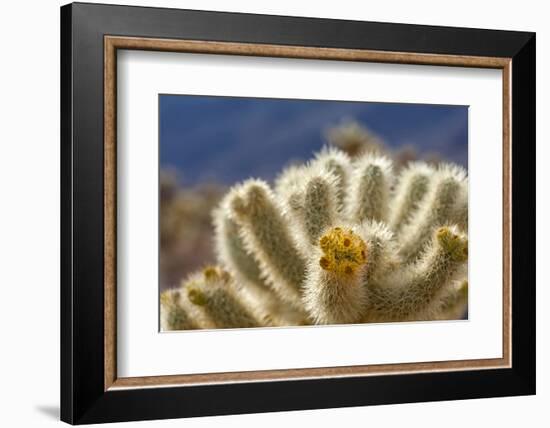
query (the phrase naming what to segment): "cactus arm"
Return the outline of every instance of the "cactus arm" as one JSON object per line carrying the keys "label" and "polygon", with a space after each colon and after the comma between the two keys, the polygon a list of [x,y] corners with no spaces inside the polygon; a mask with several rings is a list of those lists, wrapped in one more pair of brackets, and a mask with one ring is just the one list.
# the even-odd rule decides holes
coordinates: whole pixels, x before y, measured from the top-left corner
{"label": "cactus arm", "polygon": [[335,227],[328,230],[320,239],[320,250],[308,265],[308,273],[304,288],[304,305],[313,320],[319,324],[331,324],[360,322],[366,304],[366,290],[363,284],[363,279],[367,255],[367,249],[365,243],[359,235],[350,228]]}
{"label": "cactus arm", "polygon": [[291,165],[283,170],[280,174],[276,177],[274,185],[274,190],[277,197],[284,200],[291,196],[295,192],[302,182],[302,178],[307,169],[305,165]]}
{"label": "cactus arm", "polygon": [[435,318],[445,320],[450,320],[462,318],[467,311],[468,301],[468,280],[462,280],[452,286],[442,297],[439,306],[438,306]]}
{"label": "cactus arm", "polygon": [[297,237],[296,244],[306,260],[312,251],[312,246],[316,246],[322,232],[338,220],[338,209],[337,190],[338,180],[336,176],[312,165],[311,167],[302,171],[301,180],[295,184],[293,190],[287,192],[288,197],[283,201],[284,213],[289,220],[293,235]]}
{"label": "cactus arm", "polygon": [[423,162],[415,162],[404,169],[400,174],[395,192],[390,205],[390,211],[388,221],[390,228],[397,234],[403,226],[411,217],[415,213],[426,194],[428,190],[430,180],[435,170]]}
{"label": "cactus arm", "polygon": [[239,300],[249,308],[254,315],[256,319],[260,320],[261,324],[266,327],[281,326],[307,325],[311,324],[309,317],[302,309],[299,310],[278,298],[272,290],[268,289],[251,286],[247,283],[243,283],[239,285]]}
{"label": "cactus arm", "polygon": [[305,263],[294,242],[287,220],[283,217],[281,209],[269,187],[265,182],[258,180],[249,180],[239,186],[234,187],[229,194],[230,216],[241,226],[241,237],[249,254],[253,255],[261,269],[262,274],[280,297],[299,308],[301,296],[301,287],[305,273]]}
{"label": "cactus arm", "polygon": [[369,301],[366,316],[367,322],[382,321],[424,320],[429,319],[429,314],[443,289],[460,269],[467,260],[467,238],[461,234],[456,227],[442,227],[436,232],[431,244],[416,263],[405,266],[398,272],[387,277],[383,286],[369,287]]}
{"label": "cactus arm", "polygon": [[172,289],[161,292],[160,301],[160,317],[161,331],[180,330],[188,330],[198,328],[194,318],[190,312],[184,307],[183,300],[186,297],[182,295],[181,290],[176,289]]}
{"label": "cactus arm", "polygon": [[302,224],[306,235],[311,245],[315,245],[324,230],[335,222],[337,207],[336,185],[334,176],[325,175],[327,176],[317,176],[312,178],[307,182],[304,197]]}
{"label": "cactus arm", "polygon": [[452,217],[452,221],[458,225],[464,232],[468,232],[468,180],[466,180],[461,183],[461,187],[459,192],[457,198],[453,212]]}
{"label": "cactus arm", "polygon": [[366,284],[373,283],[377,283],[390,272],[399,268],[400,262],[395,239],[393,234],[387,226],[383,223],[371,221],[361,223],[358,227],[358,233],[364,240],[368,249],[368,255],[366,265],[366,270],[364,279]]}
{"label": "cactus arm", "polygon": [[316,154],[315,158],[312,163],[312,167],[321,169],[332,174],[337,178],[336,185],[336,193],[339,209],[339,211],[343,211],[348,187],[349,187],[350,175],[352,168],[352,163],[350,158],[343,152],[337,149],[324,147],[320,152]]}
{"label": "cactus arm", "polygon": [[355,162],[350,182],[350,190],[348,194],[346,205],[349,219],[356,224],[366,220],[385,221],[388,214],[388,208],[389,198],[393,177],[391,161],[385,157],[367,154],[360,158]]}
{"label": "cactus arm", "polygon": [[198,319],[208,320],[208,322],[203,322],[200,328],[239,328],[256,327],[261,325],[261,321],[256,318],[252,310],[247,307],[244,300],[240,298],[238,290],[229,273],[217,267],[207,267],[203,271],[191,276],[182,286],[182,290],[193,307],[196,312],[200,312]]}
{"label": "cactus arm", "polygon": [[400,250],[401,255],[405,261],[410,262],[415,261],[426,244],[430,239],[434,230],[439,227],[449,223],[453,215],[457,198],[460,191],[462,182],[465,180],[465,173],[462,168],[445,165],[437,171],[431,184],[431,188],[413,217],[410,223],[404,227],[400,236],[401,245]]}
{"label": "cactus arm", "polygon": [[215,247],[218,260],[234,274],[245,280],[262,287],[266,286],[261,276],[261,271],[259,266],[252,256],[247,253],[244,243],[240,235],[240,228],[238,224],[229,217],[229,210],[226,201],[222,201],[221,205],[213,212],[215,236]]}

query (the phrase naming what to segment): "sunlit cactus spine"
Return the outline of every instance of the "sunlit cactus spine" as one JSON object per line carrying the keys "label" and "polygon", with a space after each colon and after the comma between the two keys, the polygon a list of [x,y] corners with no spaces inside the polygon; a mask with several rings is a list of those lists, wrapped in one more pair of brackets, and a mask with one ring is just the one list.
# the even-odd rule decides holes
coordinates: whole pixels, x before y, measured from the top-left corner
{"label": "sunlit cactus spine", "polygon": [[197,328],[197,320],[193,317],[193,313],[189,309],[186,296],[183,295],[183,291],[178,289],[171,289],[163,292],[160,297],[161,310],[160,313],[161,314],[160,319],[161,330],[188,330]]}
{"label": "sunlit cactus spine", "polygon": [[247,252],[257,263],[261,271],[261,275],[280,298],[297,309],[301,307],[301,285],[305,272],[305,261],[297,247],[287,220],[283,214],[281,205],[267,183],[260,180],[249,180],[242,184],[236,186],[227,194],[228,202],[229,216],[239,227],[239,234]]}
{"label": "sunlit cactus spine", "polygon": [[[217,274],[215,284],[207,281],[206,272],[189,277],[179,292],[179,306],[165,296],[160,300],[164,311],[172,310],[173,318],[186,328],[181,319],[191,319],[197,328],[207,328],[356,323],[456,319],[462,317],[467,307],[467,263],[468,255],[467,222],[468,181],[465,170],[455,165],[444,164],[435,166],[417,161],[397,171],[389,157],[368,151],[352,158],[340,150],[332,148],[323,150],[308,163],[287,168],[277,178],[273,189],[263,180],[251,179],[232,187],[214,212],[215,244],[220,267],[212,268]],[[224,290],[228,298],[213,298]],[[173,312],[178,306],[187,316]],[[214,315],[217,307],[223,315]]]}
{"label": "sunlit cactus spine", "polygon": [[411,215],[411,220],[400,230],[400,253],[405,261],[412,261],[416,259],[432,236],[434,228],[450,222],[456,224],[456,215],[459,201],[466,177],[465,171],[457,166],[444,164],[436,169],[432,176],[429,189],[423,198],[423,202]]}
{"label": "sunlit cactus spine", "polygon": [[258,261],[247,253],[245,243],[240,234],[240,228],[234,220],[228,215],[229,211],[227,204],[231,198],[225,198],[213,213],[215,232],[215,246],[220,264],[226,267],[225,273],[232,272],[232,279],[242,296],[245,296],[248,306],[254,308],[254,310],[265,323],[276,326],[283,325],[305,324],[307,317],[303,311],[297,309],[278,296],[273,287],[269,286],[266,278],[263,274]]}
{"label": "sunlit cactus spine", "polygon": [[330,228],[319,240],[319,249],[315,251],[318,257],[312,257],[308,266],[308,273],[304,286],[304,305],[315,323],[320,324],[353,323],[360,319],[364,313],[367,300],[367,290],[364,284],[367,259],[367,247],[364,240],[350,227],[338,227]]}
{"label": "sunlit cactus spine", "polygon": [[[316,163],[300,169],[292,168],[286,171],[276,185],[276,196],[281,205],[283,215],[286,219],[294,242],[304,259],[309,257],[313,246],[317,246],[320,237],[324,230],[334,222],[341,208],[341,191],[342,183],[345,179],[343,170],[335,173],[336,164],[332,163],[332,158],[328,164]],[[326,158],[322,162],[330,159]]]}
{"label": "sunlit cactus spine", "polygon": [[449,292],[449,285],[468,258],[468,239],[454,227],[441,227],[434,233],[430,243],[426,246],[421,255],[415,262],[395,271],[390,273],[377,284],[369,284],[369,302],[365,315],[365,321],[379,321],[428,320],[439,316],[440,305],[439,301],[445,291]]}
{"label": "sunlit cactus spine", "polygon": [[347,215],[349,220],[355,223],[360,223],[368,220],[383,221],[387,221],[389,206],[390,190],[393,183],[393,177],[392,164],[390,160],[384,157],[373,155],[364,155],[355,162],[350,179],[350,183],[346,203]]}
{"label": "sunlit cactus spine", "polygon": [[220,328],[255,327],[261,325],[250,309],[239,295],[228,272],[214,267],[207,267],[203,271],[190,276],[182,285],[181,289],[176,291],[172,290],[165,291],[161,295],[161,302],[167,309],[164,316],[160,322],[169,327],[187,323],[183,319],[193,323],[189,328]]}
{"label": "sunlit cactus spine", "polygon": [[399,184],[393,195],[392,208],[388,220],[388,225],[392,228],[395,233],[399,232],[402,226],[411,220],[411,217],[416,211],[422,202],[429,189],[430,183],[434,172],[433,169],[423,162],[417,162],[409,165],[401,171],[398,180]]}

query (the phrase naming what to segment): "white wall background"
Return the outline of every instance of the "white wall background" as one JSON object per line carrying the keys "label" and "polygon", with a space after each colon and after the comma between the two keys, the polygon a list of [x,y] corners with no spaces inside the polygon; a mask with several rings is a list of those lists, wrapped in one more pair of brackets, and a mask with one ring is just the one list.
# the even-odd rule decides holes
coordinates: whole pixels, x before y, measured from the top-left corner
{"label": "white wall background", "polygon": [[[4,2],[0,9],[1,50],[0,83],[0,296],[0,419],[6,427],[41,427],[58,425],[59,387],[59,63],[59,6],[64,3],[57,0],[28,1],[22,2]],[[545,404],[550,404],[549,329],[550,318],[545,303],[549,297],[550,272],[547,260],[550,253],[543,245],[549,238],[550,201],[544,184],[550,183],[550,158],[548,117],[550,113],[547,97],[550,89],[550,34],[544,2],[532,0],[514,1],[494,1],[464,0],[447,5],[435,0],[364,2],[353,0],[302,2],[283,0],[261,2],[240,0],[150,0],[123,2],[127,4],[289,15],[533,31],[537,31],[537,121],[538,229],[537,283],[538,396],[509,398],[308,411],[150,422],[139,423],[140,426],[233,427],[328,426],[354,426],[461,427],[492,425],[500,428],[522,426],[547,426],[550,420]]]}

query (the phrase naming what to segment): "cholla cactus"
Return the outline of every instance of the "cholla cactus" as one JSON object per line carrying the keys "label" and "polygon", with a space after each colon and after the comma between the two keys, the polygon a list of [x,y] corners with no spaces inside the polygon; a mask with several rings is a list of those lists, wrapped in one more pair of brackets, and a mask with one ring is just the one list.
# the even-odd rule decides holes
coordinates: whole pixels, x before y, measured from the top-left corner
{"label": "cholla cactus", "polygon": [[215,238],[219,267],[211,267],[186,279],[180,289],[166,291],[161,297],[162,329],[223,328],[320,324],[387,322],[414,320],[457,319],[463,315],[467,306],[467,219],[468,181],[464,169],[454,165],[433,166],[420,162],[412,163],[396,174],[391,160],[383,155],[367,152],[353,159],[338,149],[325,149],[308,164],[285,169],[276,180],[274,188],[262,180],[252,179],[232,187],[214,212]]}

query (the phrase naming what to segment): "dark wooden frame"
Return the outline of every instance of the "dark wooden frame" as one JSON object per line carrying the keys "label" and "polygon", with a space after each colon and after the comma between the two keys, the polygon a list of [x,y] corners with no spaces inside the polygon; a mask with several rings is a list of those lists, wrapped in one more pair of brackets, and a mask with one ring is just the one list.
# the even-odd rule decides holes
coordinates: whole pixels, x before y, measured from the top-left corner
{"label": "dark wooden frame", "polygon": [[[531,33],[300,18],[71,3],[61,8],[61,188],[62,194],[61,217],[61,419],[69,423],[86,423],[286,410],[531,394],[535,391],[535,35]],[[496,361],[476,360],[451,364],[431,363],[315,369],[250,372],[235,374],[116,379],[115,296],[116,118],[115,97],[116,49],[138,49],[368,61],[501,68],[503,72],[504,214],[504,287],[503,358]]]}

